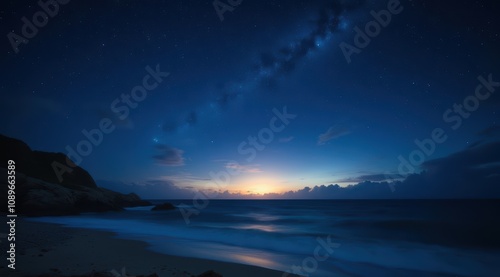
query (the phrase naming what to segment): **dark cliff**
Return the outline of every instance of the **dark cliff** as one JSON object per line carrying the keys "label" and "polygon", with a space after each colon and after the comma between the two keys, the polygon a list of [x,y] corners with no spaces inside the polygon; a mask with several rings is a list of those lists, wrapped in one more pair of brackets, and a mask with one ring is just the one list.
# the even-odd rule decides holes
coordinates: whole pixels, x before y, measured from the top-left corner
{"label": "dark cliff", "polygon": [[[121,210],[125,207],[151,205],[148,201],[141,200],[136,194],[123,194],[106,189],[98,187],[90,174],[79,166],[70,167],[66,155],[62,153],[54,153],[38,151],[34,151],[25,143],[19,140],[0,135],[0,163],[0,172],[2,176],[0,180],[1,190],[6,199],[8,187],[7,174],[8,160],[13,160],[15,164],[15,183],[16,209],[14,213],[28,215],[56,215],[77,214],[83,212],[116,211]],[[62,179],[58,178],[52,166],[54,162],[72,168],[71,172],[65,172]],[[2,205],[0,211],[7,212],[7,205]]]}

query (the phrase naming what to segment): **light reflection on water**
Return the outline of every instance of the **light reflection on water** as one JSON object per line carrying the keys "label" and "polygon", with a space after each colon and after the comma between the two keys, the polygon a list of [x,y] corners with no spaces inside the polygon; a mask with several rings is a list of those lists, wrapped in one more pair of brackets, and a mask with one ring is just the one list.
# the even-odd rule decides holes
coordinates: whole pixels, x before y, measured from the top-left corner
{"label": "light reflection on water", "polygon": [[257,265],[261,267],[270,268],[276,268],[278,264],[272,260],[259,257],[254,254],[249,253],[245,254],[239,253],[230,253],[231,258],[240,263],[252,265]]}
{"label": "light reflection on water", "polygon": [[280,228],[274,225],[270,225],[254,224],[244,224],[246,225],[235,226],[235,228],[239,229],[252,230],[250,229],[257,230],[268,232],[278,232],[282,230],[282,228]]}
{"label": "light reflection on water", "polygon": [[150,237],[147,240],[151,243],[152,247],[149,249],[162,253],[167,253],[172,251],[180,256],[193,257],[208,259],[212,257],[217,257],[217,260],[228,262],[238,263],[258,266],[271,269],[279,270],[283,270],[287,268],[289,263],[280,256],[272,252],[242,247],[232,246],[216,243],[185,240],[174,238],[167,240],[163,237],[158,237],[154,238]]}
{"label": "light reflection on water", "polygon": [[233,214],[233,216],[240,217],[246,217],[254,219],[254,220],[267,222],[268,221],[276,221],[282,218],[279,216],[267,214],[259,213],[246,213],[244,214]]}

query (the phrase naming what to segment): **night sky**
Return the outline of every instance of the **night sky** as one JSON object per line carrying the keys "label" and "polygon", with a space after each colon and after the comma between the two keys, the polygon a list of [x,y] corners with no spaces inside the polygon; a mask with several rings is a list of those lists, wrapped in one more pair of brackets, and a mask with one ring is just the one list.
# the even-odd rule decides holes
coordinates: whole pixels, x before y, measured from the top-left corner
{"label": "night sky", "polygon": [[[42,7],[35,1],[1,1],[0,27],[4,35],[1,45],[1,133],[25,141],[32,149],[69,154],[73,161],[89,171],[99,185],[125,192],[134,191],[147,198],[191,198],[196,190],[226,192],[219,197],[254,197],[258,194],[269,193],[265,197],[317,198],[424,197],[500,197],[500,27],[499,20],[500,4],[496,1],[342,1],[122,1],[65,1],[47,8],[54,16],[44,17]],[[29,28],[35,20],[42,27]]]}

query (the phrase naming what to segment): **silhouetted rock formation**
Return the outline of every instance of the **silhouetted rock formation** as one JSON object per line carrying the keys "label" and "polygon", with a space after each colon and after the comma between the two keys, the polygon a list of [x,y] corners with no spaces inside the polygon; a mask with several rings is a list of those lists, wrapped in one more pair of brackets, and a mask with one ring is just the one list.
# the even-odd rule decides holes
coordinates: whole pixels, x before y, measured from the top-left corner
{"label": "silhouetted rock formation", "polygon": [[[15,187],[16,203],[16,209],[15,213],[34,216],[49,215],[60,215],[75,214],[83,212],[116,211],[121,210],[125,207],[153,205],[147,201],[142,200],[135,194],[123,194],[106,189],[98,187],[89,173],[80,167],[75,166],[70,173],[65,172],[61,183],[51,165],[55,161],[66,166],[66,155],[59,153],[53,153],[38,151],[32,151],[27,144],[19,140],[0,135],[0,161],[5,164],[0,164],[1,180],[0,179],[1,191],[6,194],[8,189],[7,180],[7,160],[15,160],[16,179]],[[7,205],[2,205],[1,211],[6,212]]]}
{"label": "silhouetted rock formation", "polygon": [[[95,182],[88,172],[78,166],[74,167],[70,167],[67,161],[70,161],[64,153],[54,153],[38,151],[32,151],[27,144],[20,140],[0,135],[0,161],[6,165],[0,165],[0,167],[6,167],[7,160],[14,160],[16,164],[16,172],[21,172],[28,176],[48,182],[62,185],[66,187],[84,186],[85,187],[96,188],[97,186]],[[59,180],[52,166],[53,161],[72,169],[72,171],[64,173],[62,180]]]}
{"label": "silhouetted rock formation", "polygon": [[[34,277],[116,277],[118,273],[112,273],[111,271],[107,272],[98,272],[94,271],[94,272],[88,274],[78,275],[63,275],[59,274],[59,270],[58,269],[54,269],[52,270],[57,272],[56,273],[52,273],[44,274],[33,276]],[[193,277],[223,277],[222,275],[217,273],[212,270],[211,270],[198,275],[190,275]],[[151,273],[153,274],[145,275],[134,275],[134,277],[158,277],[160,276],[156,273]]]}
{"label": "silhouetted rock formation", "polygon": [[[118,275],[124,277],[126,277],[118,273],[106,272],[92,272],[92,273],[80,275],[62,275],[58,273],[43,274],[34,276],[32,277],[115,277]],[[159,277],[159,275],[155,273],[147,275],[134,275],[134,277]]]}
{"label": "silhouetted rock formation", "polygon": [[198,277],[223,277],[223,276],[217,273],[212,270],[205,272],[197,276]]}

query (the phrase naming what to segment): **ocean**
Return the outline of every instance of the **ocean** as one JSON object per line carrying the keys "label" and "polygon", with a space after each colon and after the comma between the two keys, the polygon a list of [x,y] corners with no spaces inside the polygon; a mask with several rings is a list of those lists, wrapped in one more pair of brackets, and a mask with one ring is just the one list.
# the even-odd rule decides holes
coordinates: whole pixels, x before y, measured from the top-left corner
{"label": "ocean", "polygon": [[[92,213],[75,216],[30,218],[29,220],[62,224],[69,227],[88,228],[115,232],[119,238],[135,239],[147,242],[151,250],[167,254],[248,264],[283,271],[283,277],[287,276],[286,272],[322,277],[345,276],[500,276],[500,201],[496,200],[210,200],[198,214],[190,216],[188,225],[180,210],[164,211],[150,211],[151,207],[129,208],[123,212]],[[183,209],[191,209],[192,200],[154,200],[155,203],[169,202]]]}

